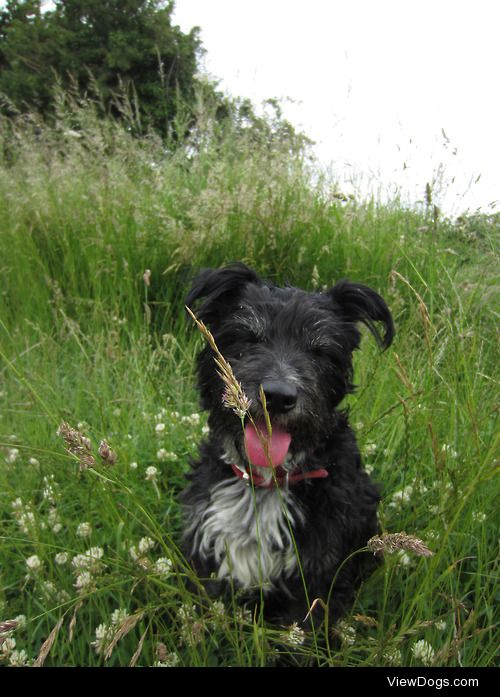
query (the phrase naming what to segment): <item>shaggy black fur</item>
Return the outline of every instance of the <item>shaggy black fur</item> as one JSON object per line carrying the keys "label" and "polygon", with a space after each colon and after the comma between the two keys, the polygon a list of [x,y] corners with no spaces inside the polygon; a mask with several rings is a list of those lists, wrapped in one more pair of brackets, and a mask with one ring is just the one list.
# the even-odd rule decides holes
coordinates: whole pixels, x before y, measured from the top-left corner
{"label": "shaggy black fur", "polygon": [[[326,292],[311,293],[292,287],[277,287],[241,263],[217,270],[204,270],[196,277],[186,302],[210,328],[221,352],[229,362],[252,404],[251,413],[257,423],[264,417],[259,397],[259,385],[268,386],[272,425],[285,430],[292,436],[286,468],[296,471],[328,470],[326,478],[307,478],[290,485],[288,508],[294,519],[293,533],[306,583],[309,603],[318,597],[328,602],[330,617],[334,621],[346,613],[370,555],[357,555],[343,567],[331,587],[340,564],[377,532],[378,491],[362,467],[360,454],[345,411],[338,409],[345,395],[352,391],[352,352],[359,347],[361,337],[357,324],[364,322],[384,350],[391,344],[394,333],[392,317],[382,297],[364,285],[342,280]],[[238,589],[238,578],[213,580],[220,569],[212,548],[200,550],[200,541],[215,487],[226,480],[235,490],[240,485],[242,494],[247,484],[233,473],[231,462],[249,468],[240,418],[222,404],[223,384],[218,376],[211,350],[207,345],[198,356],[198,383],[202,407],[209,411],[210,434],[200,448],[200,457],[193,465],[189,484],[182,497],[185,513],[185,552],[200,577],[206,579],[211,592],[217,593],[230,583]],[[266,618],[286,624],[303,620],[309,609],[300,572],[296,565],[291,571],[285,569],[264,588],[264,611]],[[259,588],[244,588],[247,599],[260,596]],[[385,330],[382,336],[374,322],[381,322]],[[279,496],[280,492],[272,490],[265,496]],[[273,553],[281,553],[277,544]]]}

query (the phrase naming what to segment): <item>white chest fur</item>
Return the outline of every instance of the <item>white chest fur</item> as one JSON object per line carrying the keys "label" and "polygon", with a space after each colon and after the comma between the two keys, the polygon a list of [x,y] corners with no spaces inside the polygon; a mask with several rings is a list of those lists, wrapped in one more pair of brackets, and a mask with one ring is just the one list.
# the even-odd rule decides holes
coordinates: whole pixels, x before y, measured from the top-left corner
{"label": "white chest fur", "polygon": [[206,557],[213,552],[218,569],[217,575],[219,579],[231,577],[243,587],[262,586],[264,590],[269,589],[278,578],[290,575],[297,566],[297,559],[292,535],[294,526],[303,517],[292,494],[284,489],[254,489],[238,479],[232,478],[221,482],[212,489],[209,501],[203,511],[197,510],[196,521],[192,520],[192,525],[197,527],[195,543],[200,553]]}

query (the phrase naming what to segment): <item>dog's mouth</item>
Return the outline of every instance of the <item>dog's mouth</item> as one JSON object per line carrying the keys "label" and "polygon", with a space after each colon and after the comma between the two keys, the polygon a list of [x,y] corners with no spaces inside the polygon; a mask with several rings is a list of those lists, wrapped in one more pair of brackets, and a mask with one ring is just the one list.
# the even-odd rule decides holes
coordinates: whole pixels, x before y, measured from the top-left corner
{"label": "dog's mouth", "polygon": [[276,425],[272,426],[270,435],[265,423],[247,423],[244,430],[244,441],[245,451],[248,461],[253,465],[257,467],[272,467],[276,468],[284,463],[289,451],[292,438],[290,433]]}

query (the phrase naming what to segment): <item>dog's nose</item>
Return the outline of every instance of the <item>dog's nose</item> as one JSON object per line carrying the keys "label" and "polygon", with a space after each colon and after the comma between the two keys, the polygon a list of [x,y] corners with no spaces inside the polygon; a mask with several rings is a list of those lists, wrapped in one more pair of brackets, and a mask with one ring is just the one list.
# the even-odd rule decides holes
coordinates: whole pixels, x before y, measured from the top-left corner
{"label": "dog's nose", "polygon": [[262,385],[266,401],[267,410],[272,413],[277,414],[287,413],[294,408],[297,402],[297,389],[293,384],[277,381],[264,381]]}

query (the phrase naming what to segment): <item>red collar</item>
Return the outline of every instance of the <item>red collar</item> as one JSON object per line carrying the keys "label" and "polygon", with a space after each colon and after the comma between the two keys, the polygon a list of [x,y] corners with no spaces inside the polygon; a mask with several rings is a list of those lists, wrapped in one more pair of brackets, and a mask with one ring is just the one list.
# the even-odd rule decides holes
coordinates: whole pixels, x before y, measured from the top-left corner
{"label": "red collar", "polygon": [[249,473],[247,468],[243,469],[233,464],[231,464],[234,473],[240,478],[245,480],[247,484],[253,483],[254,487],[267,488],[271,488],[275,486],[282,488],[296,483],[305,479],[320,478],[325,478],[329,476],[328,470],[320,469],[296,474],[288,473],[280,467],[276,468],[274,477],[268,482],[260,475],[253,472]]}

